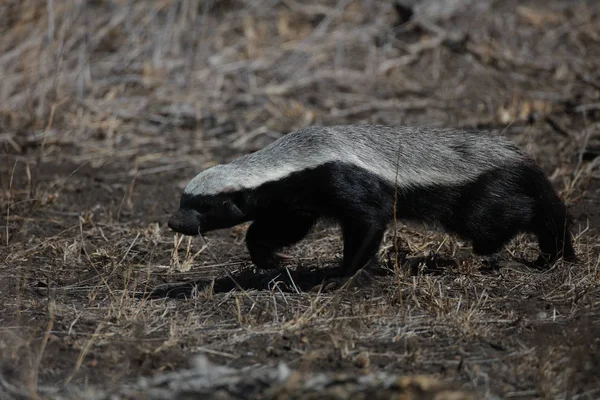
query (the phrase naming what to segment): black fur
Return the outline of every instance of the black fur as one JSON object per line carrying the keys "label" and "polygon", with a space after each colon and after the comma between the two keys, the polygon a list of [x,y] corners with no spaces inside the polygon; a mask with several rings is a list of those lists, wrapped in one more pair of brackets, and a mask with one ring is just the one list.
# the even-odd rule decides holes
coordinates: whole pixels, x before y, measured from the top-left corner
{"label": "black fur", "polygon": [[397,191],[392,185],[375,175],[350,164],[331,162],[312,169],[295,173],[282,180],[265,183],[255,189],[208,196],[182,196],[179,211],[168,221],[171,229],[188,235],[231,227],[246,221],[253,221],[247,233],[246,242],[253,263],[260,268],[272,268],[277,265],[276,250],[298,242],[306,235],[317,220],[323,218],[332,219],[341,225],[344,239],[343,273],[351,276],[376,255],[387,226],[393,219],[394,194],[397,193],[397,218],[440,224],[447,231],[472,242],[474,254],[489,255],[497,252],[519,232],[529,232],[537,235],[541,253],[535,264],[546,265],[562,257],[570,261],[575,260],[569,229],[569,221],[565,207],[542,172],[533,164],[520,164],[510,169],[496,169],[465,185],[404,187]]}

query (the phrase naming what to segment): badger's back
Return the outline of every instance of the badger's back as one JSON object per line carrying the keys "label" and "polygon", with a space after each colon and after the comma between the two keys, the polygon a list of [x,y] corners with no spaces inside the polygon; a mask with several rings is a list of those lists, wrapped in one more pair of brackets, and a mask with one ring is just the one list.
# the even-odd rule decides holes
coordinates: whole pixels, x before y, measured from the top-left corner
{"label": "badger's back", "polygon": [[348,125],[350,126],[308,127],[286,135],[261,150],[244,156],[228,164],[213,167],[200,174],[191,182],[186,191],[205,194],[216,193],[226,186],[238,189],[249,189],[270,181],[283,180],[286,176],[333,162],[348,164],[364,169],[397,186],[450,185],[472,181],[486,171],[518,164],[528,157],[504,137],[486,132],[474,132],[456,129],[419,127],[392,127],[373,125]]}

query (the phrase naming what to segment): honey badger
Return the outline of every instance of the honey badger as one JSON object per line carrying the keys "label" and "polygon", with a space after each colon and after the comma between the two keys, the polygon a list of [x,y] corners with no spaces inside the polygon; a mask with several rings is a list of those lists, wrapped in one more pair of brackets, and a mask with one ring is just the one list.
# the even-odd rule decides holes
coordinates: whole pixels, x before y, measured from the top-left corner
{"label": "honey badger", "polygon": [[342,274],[351,276],[376,256],[388,225],[393,220],[396,203],[396,218],[436,224],[446,231],[472,243],[473,254],[484,256],[494,255],[518,233],[537,234],[540,252],[535,265],[546,266],[561,258],[571,262],[576,260],[569,229],[570,223],[566,208],[535,161],[504,137],[489,133],[446,128],[394,126],[348,125],[350,126],[309,127],[287,134],[259,151],[245,155],[229,163],[211,167],[201,172],[190,181],[181,196],[179,210],[169,219],[168,226],[174,231],[187,235],[194,235],[251,221],[245,240],[252,262],[259,268],[273,268],[277,266],[276,250],[303,240],[318,219],[330,219],[340,224],[343,236]]}

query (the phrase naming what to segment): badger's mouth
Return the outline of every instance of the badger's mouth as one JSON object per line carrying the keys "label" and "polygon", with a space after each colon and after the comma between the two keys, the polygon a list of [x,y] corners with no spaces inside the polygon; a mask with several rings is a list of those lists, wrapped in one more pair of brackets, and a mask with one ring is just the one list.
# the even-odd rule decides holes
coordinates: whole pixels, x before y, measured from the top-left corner
{"label": "badger's mouth", "polygon": [[169,228],[176,232],[184,235],[193,236],[198,235],[200,230],[200,215],[197,211],[190,209],[180,209],[173,215],[172,215],[168,222]]}

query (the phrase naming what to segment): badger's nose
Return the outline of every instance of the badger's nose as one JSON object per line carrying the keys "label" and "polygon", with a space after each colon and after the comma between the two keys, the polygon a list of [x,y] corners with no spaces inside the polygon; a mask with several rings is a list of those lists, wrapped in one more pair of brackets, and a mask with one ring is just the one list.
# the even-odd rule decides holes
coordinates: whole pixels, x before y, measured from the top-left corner
{"label": "badger's nose", "polygon": [[180,209],[173,215],[172,215],[168,222],[169,228],[178,233],[190,236],[198,235],[200,227],[200,215],[197,211],[189,209]]}

